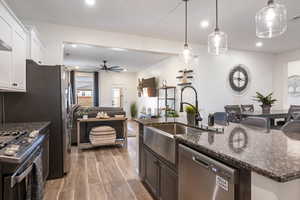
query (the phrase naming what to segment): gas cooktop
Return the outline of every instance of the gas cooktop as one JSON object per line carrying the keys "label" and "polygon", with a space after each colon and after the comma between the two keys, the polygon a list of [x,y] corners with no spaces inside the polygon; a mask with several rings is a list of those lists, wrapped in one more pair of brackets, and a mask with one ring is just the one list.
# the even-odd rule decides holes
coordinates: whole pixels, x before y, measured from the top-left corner
{"label": "gas cooktop", "polygon": [[39,133],[39,131],[25,132],[27,131],[19,131],[13,130],[15,131],[0,131],[0,159],[1,161],[14,162],[18,162],[22,160],[30,151],[35,145],[34,146],[35,141],[37,141]]}

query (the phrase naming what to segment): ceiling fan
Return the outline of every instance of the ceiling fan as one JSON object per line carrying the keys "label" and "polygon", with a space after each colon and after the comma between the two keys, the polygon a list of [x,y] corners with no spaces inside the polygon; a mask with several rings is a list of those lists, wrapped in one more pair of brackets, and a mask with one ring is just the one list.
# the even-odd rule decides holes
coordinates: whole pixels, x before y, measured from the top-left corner
{"label": "ceiling fan", "polygon": [[118,72],[122,72],[126,70],[119,66],[107,66],[107,61],[105,60],[103,60],[103,64],[101,65],[99,66],[101,67],[97,67],[98,71],[105,71]]}

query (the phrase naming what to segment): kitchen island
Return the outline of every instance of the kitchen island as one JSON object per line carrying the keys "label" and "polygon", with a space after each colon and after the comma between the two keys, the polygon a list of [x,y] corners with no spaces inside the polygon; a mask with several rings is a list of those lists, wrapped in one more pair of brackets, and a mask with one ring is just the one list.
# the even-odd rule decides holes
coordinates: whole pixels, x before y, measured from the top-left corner
{"label": "kitchen island", "polygon": [[[300,136],[296,133],[284,133],[279,130],[272,130],[268,131],[260,128],[245,126],[238,124],[231,124],[225,127],[223,132],[216,132],[203,130],[200,134],[190,133],[175,135],[177,143],[185,145],[212,158],[222,162],[239,170],[243,176],[239,183],[243,191],[243,196],[240,195],[239,199],[247,199],[258,200],[262,199],[275,200],[287,199],[292,200],[300,199]],[[140,124],[140,133],[144,127],[152,124],[174,122],[186,124],[185,119],[179,118],[177,119],[160,119],[138,120]]]}

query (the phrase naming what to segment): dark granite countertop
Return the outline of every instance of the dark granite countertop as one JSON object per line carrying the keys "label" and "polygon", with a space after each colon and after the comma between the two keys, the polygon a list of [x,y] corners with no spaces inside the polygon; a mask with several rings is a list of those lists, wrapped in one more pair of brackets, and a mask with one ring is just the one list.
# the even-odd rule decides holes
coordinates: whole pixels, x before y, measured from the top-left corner
{"label": "dark granite countertop", "polygon": [[[224,127],[224,133],[219,133],[208,131],[204,131],[200,134],[190,133],[183,135],[174,136],[179,143],[185,144],[203,153],[237,167],[252,171],[272,179],[278,182],[286,182],[300,178],[300,133],[292,133],[286,134],[279,130],[272,130],[268,131],[255,127],[246,126],[237,124],[231,124],[228,126]],[[147,125],[154,123],[175,122],[186,123],[184,119],[180,118],[181,119],[147,119],[135,120],[138,122]]]}
{"label": "dark granite countertop", "polygon": [[35,130],[41,131],[42,130],[51,124],[49,123],[51,122],[27,122],[23,123],[10,123],[0,124],[0,131],[24,131],[31,132]]}

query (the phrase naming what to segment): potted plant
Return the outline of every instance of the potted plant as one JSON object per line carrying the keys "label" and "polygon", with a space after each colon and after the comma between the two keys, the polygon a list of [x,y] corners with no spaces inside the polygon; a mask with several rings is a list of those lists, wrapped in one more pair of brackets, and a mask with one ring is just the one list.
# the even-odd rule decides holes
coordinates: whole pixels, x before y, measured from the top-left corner
{"label": "potted plant", "polygon": [[135,102],[130,105],[131,116],[133,119],[137,117],[138,109],[137,110],[137,105]]}
{"label": "potted plant", "polygon": [[254,100],[260,103],[263,103],[261,104],[262,110],[262,112],[265,113],[270,113],[271,108],[273,104],[278,100],[272,97],[273,93],[268,94],[270,95],[265,96],[258,92],[256,92],[256,97],[255,95]]}
{"label": "potted plant", "polygon": [[196,117],[197,112],[195,108],[191,106],[187,106],[185,107],[185,111],[187,114],[187,121],[189,125],[195,125],[196,123],[195,117]]}

